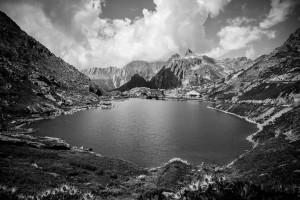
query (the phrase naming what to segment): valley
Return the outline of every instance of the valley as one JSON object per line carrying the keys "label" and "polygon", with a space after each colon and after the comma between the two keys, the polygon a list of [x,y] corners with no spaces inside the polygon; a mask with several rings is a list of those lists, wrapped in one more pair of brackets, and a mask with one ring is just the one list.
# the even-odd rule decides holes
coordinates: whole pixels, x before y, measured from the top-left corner
{"label": "valley", "polygon": [[[197,55],[189,49],[183,57],[176,53],[167,61],[152,62],[140,61],[133,61],[121,69],[113,67],[105,68],[92,68],[81,72],[52,53],[43,45],[20,29],[18,25],[4,13],[0,11],[0,106],[1,112],[0,121],[1,125],[0,144],[0,197],[4,199],[76,199],[80,198],[89,199],[103,198],[112,199],[149,199],[153,198],[172,199],[187,197],[191,199],[201,198],[230,199],[258,199],[267,198],[298,199],[300,194],[300,164],[299,160],[300,132],[300,28],[291,34],[285,43],[267,55],[263,55],[254,60],[243,57],[217,60],[204,55]],[[237,157],[231,164],[222,166],[206,163],[194,165],[180,159],[173,159],[153,168],[147,168],[119,159],[104,156],[92,149],[73,147],[62,139],[28,134],[32,130],[23,128],[24,124],[45,119],[52,119],[60,115],[70,114],[85,109],[97,108],[103,100],[118,97],[145,97],[150,90],[162,91],[164,96],[178,100],[190,98],[190,92],[197,93],[195,100],[210,102],[210,108],[242,117],[257,124],[259,130],[246,138],[253,144],[251,149]]]}

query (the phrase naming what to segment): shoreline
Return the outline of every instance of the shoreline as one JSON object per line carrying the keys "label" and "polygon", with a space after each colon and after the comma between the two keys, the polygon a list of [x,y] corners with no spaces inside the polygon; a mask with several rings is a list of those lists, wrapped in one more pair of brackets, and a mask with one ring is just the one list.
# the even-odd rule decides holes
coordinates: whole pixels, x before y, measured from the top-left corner
{"label": "shoreline", "polygon": [[252,120],[247,117],[242,116],[234,113],[223,110],[209,106],[206,107],[209,109],[216,110],[227,114],[235,116],[241,119],[243,119],[247,121],[256,125],[258,129],[257,131],[253,133],[246,137],[246,141],[247,140],[253,145],[252,149],[256,147],[258,144],[258,142],[254,141],[252,138],[257,134],[263,130],[263,124],[261,124]]}
{"label": "shoreline", "polygon": [[[220,165],[211,163],[206,163],[202,162],[201,164],[189,163],[188,161],[175,157],[164,162],[157,166],[151,167],[144,167],[126,160],[119,158],[105,156],[91,150],[70,145],[68,150],[64,151],[57,151],[57,154],[68,156],[68,159],[51,161],[54,162],[63,162],[65,167],[71,167],[76,170],[70,174],[65,174],[62,168],[58,168],[47,170],[48,158],[39,159],[30,165],[30,172],[36,173],[31,176],[40,176],[38,171],[45,171],[45,173],[55,177],[62,177],[64,176],[72,178],[67,180],[66,184],[73,185],[79,191],[85,191],[92,188],[93,190],[93,185],[82,185],[77,179],[73,180],[72,177],[79,177],[84,180],[88,180],[87,178],[93,176],[92,178],[95,182],[95,187],[100,186],[99,195],[101,196],[102,192],[113,191],[118,187],[118,191],[123,191],[125,196],[129,194],[126,190],[136,189],[136,191],[140,191],[141,183],[159,184],[154,187],[158,191],[164,191],[162,194],[167,197],[182,197],[183,191],[196,192],[209,186],[208,185],[213,184],[212,177],[217,178],[217,183],[227,183],[240,184],[232,172],[234,168],[233,164],[239,159],[251,152],[253,148],[242,154],[228,164],[224,164]],[[23,148],[23,152],[27,152],[26,148],[37,147],[32,150],[44,156],[51,151],[55,150],[51,144],[49,149],[47,142],[52,141],[60,148],[65,145],[68,145],[67,141],[57,138],[45,136],[32,136],[32,134],[24,134],[20,131],[15,133],[8,133],[8,136],[16,141],[20,138],[29,139],[27,145],[17,146],[17,148]],[[236,116],[249,122],[256,124],[259,130],[247,137],[247,140],[252,143],[248,138],[262,130],[264,126],[248,118],[226,111],[209,106],[205,106],[209,109],[212,109]],[[178,173],[183,173],[179,176],[189,177],[187,181],[183,182],[171,182],[177,178]],[[173,190],[159,190],[159,187],[165,184]],[[25,130],[23,127],[27,122],[14,127]],[[43,185],[49,191],[56,190],[47,185]],[[45,119],[41,117],[37,120],[29,120],[30,123]],[[76,112],[85,110],[89,108],[77,109],[75,108]],[[247,186],[249,180],[241,178]],[[164,179],[172,174],[171,180]],[[0,132],[0,136],[3,134],[5,140],[5,132]],[[122,187],[115,186],[115,184],[120,183]],[[132,174],[126,171],[128,169],[132,170]],[[83,159],[87,157],[91,158],[88,161]],[[208,178],[208,183],[202,178]],[[18,185],[13,187],[19,190]],[[8,187],[8,192],[13,189]],[[56,116],[48,119],[53,119],[59,115]],[[157,179],[159,182],[152,182]],[[75,112],[70,112],[70,114],[74,114]],[[138,194],[142,196],[143,192]],[[176,168],[175,172],[171,171]],[[153,188],[149,186],[149,190]],[[254,182],[253,186],[256,187]],[[116,165],[113,163],[119,163]]]}
{"label": "shoreline", "polygon": [[[259,142],[254,141],[253,138],[254,136],[263,130],[263,125],[250,119],[247,117],[242,116],[234,113],[223,110],[209,106],[206,107],[209,109],[216,110],[227,114],[235,116],[241,119],[243,119],[251,123],[256,124],[256,125],[258,129],[257,131],[247,136],[245,139],[252,144],[252,149],[256,148]],[[251,150],[247,150],[247,152],[243,153],[237,158],[232,161],[225,166],[230,168],[238,159],[243,157],[252,150],[250,149]]]}
{"label": "shoreline", "polygon": [[[80,107],[76,106],[68,111],[64,111],[58,112],[51,116],[47,117],[39,117],[34,119],[30,119],[22,124],[16,126],[13,130],[19,131],[23,131],[20,133],[29,134],[31,135],[35,130],[31,128],[21,128],[22,126],[29,125],[29,124],[43,120],[49,120],[54,119],[62,115],[71,115],[76,113],[82,111],[90,109],[95,109],[100,108],[99,105],[101,104],[96,104],[95,106],[91,106],[87,107],[86,105]],[[223,112],[227,114],[233,115],[237,117],[245,120],[251,123],[253,123],[257,125],[258,129],[256,132],[246,137],[246,140],[253,144],[253,149],[257,145],[255,141],[252,140],[248,137],[253,136],[262,130],[262,128],[260,129],[260,124],[253,121],[246,117],[241,116],[234,113],[229,112],[225,111],[209,106],[207,106],[207,108],[217,110]],[[168,160],[167,160],[157,166],[145,167],[138,165],[140,164],[130,162],[130,161],[120,158],[115,158],[123,161],[128,162],[141,167],[145,169],[149,169],[160,168],[168,163],[172,160],[176,159],[183,160],[182,158],[175,157]],[[230,164],[227,164],[205,163],[208,165],[217,165],[220,167],[227,167],[231,165],[239,158],[245,154],[248,153],[249,150],[246,151],[248,152],[239,154],[239,156],[233,160],[228,163]],[[192,99],[190,100],[186,100],[189,101],[205,103],[213,103],[210,101],[200,101],[196,99]],[[77,146],[73,146],[71,147],[79,150],[86,151],[83,149],[79,149],[83,146],[81,145]],[[199,166],[202,164],[189,163],[190,164],[195,166]],[[93,152],[102,155],[102,154],[92,151]],[[47,137],[51,138],[52,137],[46,136],[43,137]],[[168,101],[173,101],[171,100],[165,100]],[[68,142],[67,140],[66,143]],[[113,158],[115,157],[110,157]],[[203,161],[202,163],[203,166]]]}
{"label": "shoreline", "polygon": [[[69,110],[67,111],[61,110],[48,117],[44,117],[38,116],[40,117],[25,120],[23,123],[16,126],[11,130],[16,131],[22,131],[19,133],[23,134],[27,134],[31,135],[35,130],[32,128],[21,128],[24,126],[36,122],[43,120],[49,120],[54,119],[62,115],[71,115],[76,113],[82,111],[90,109],[95,109],[100,108],[100,102],[99,104],[91,105],[75,106]],[[241,158],[248,153],[252,149],[253,149],[257,146],[259,142],[254,141],[252,138],[257,134],[263,130],[263,125],[248,118],[237,114],[216,108],[212,107],[208,105],[207,108],[210,109],[215,110],[246,120],[246,121],[256,125],[258,129],[257,131],[247,136],[245,139],[252,144],[252,148],[241,154],[238,157],[231,161],[227,164],[222,164],[224,165],[216,164],[220,167],[230,167],[234,164],[237,159]],[[115,158],[138,166],[139,166],[145,169],[149,169],[160,168],[174,159],[178,159],[183,160],[183,159],[176,157],[174,157],[167,161],[162,163],[158,166],[147,167],[143,167],[138,164],[134,163],[131,162],[121,158]],[[201,101],[194,99],[190,99],[192,100],[187,100],[185,101],[190,101],[206,103],[214,103],[210,101]],[[85,151],[84,149],[80,149],[80,147],[74,146],[70,147],[79,150]],[[216,163],[205,163],[208,165],[213,165]],[[97,154],[102,155],[102,154],[92,151],[92,152]],[[165,101],[175,101],[169,99]],[[46,137],[53,138],[55,137],[43,136]],[[199,165],[193,164],[193,165],[197,166],[201,166]],[[66,143],[69,141],[65,141]],[[110,157],[113,158],[115,157]]]}
{"label": "shoreline", "polygon": [[[71,110],[66,110],[60,109],[62,110],[57,111],[52,114],[48,116],[44,116],[44,117],[39,114],[39,116],[35,118],[31,118],[31,116],[29,116],[26,118],[14,119],[8,123],[15,126],[11,127],[10,131],[23,131],[27,132],[27,131],[32,128],[22,128],[23,126],[36,122],[43,120],[49,120],[54,119],[62,115],[71,115],[81,111],[92,109],[100,108],[100,104],[96,104],[94,105],[89,105],[75,106],[70,109]],[[18,125],[14,125],[15,123],[19,123]],[[29,131],[28,133],[30,133]]]}

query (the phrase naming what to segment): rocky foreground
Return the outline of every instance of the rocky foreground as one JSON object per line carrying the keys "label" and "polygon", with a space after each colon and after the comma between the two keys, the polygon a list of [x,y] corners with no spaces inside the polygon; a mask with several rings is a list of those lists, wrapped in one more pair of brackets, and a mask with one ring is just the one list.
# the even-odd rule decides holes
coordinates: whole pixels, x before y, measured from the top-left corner
{"label": "rocky foreground", "polygon": [[251,181],[247,178],[238,177],[235,175],[241,173],[233,168],[208,165],[194,166],[186,162],[179,159],[174,159],[160,167],[149,169],[145,169],[128,162],[116,159],[105,157],[88,149],[72,147],[64,141],[58,138],[40,137],[12,132],[2,132],[0,136],[0,155],[1,159],[0,166],[0,195],[1,199],[181,199],[183,198],[192,199],[299,199],[299,187],[285,187],[284,184],[271,185],[266,182]]}

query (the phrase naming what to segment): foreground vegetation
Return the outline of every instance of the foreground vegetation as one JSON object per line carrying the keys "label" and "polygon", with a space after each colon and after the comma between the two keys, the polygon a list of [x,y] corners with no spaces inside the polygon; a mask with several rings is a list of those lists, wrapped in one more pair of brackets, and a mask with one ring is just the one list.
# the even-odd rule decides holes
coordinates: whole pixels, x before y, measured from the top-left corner
{"label": "foreground vegetation", "polygon": [[65,142],[57,138],[39,137],[23,134],[18,131],[1,132],[0,139],[0,198],[3,199],[154,199],[179,199],[185,197],[189,199],[272,199],[297,199],[299,196],[299,188],[295,187],[286,187],[276,184],[268,184],[267,182],[251,181],[242,177],[237,177],[233,168],[229,167],[222,167],[214,165],[208,165],[194,166],[186,162],[179,159],[174,159],[170,161],[163,166],[151,169],[145,169],[128,162],[112,158],[105,157],[89,150],[80,149],[71,147]]}

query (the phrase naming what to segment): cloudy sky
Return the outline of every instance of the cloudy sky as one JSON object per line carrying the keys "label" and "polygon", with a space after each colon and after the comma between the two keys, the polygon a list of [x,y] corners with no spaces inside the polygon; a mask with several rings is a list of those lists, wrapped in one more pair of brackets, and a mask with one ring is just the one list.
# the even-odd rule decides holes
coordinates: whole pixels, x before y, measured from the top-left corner
{"label": "cloudy sky", "polygon": [[94,67],[105,67],[112,66],[121,67],[133,60],[144,60],[149,61],[166,60],[175,53],[183,54],[189,48],[200,54],[205,54],[218,59],[229,57],[246,56],[250,58],[255,58],[262,54],[268,53],[276,47],[281,45],[296,28],[300,27],[299,0],[0,0],[0,9],[13,19],[20,27],[47,47],[54,53],[79,69]]}

